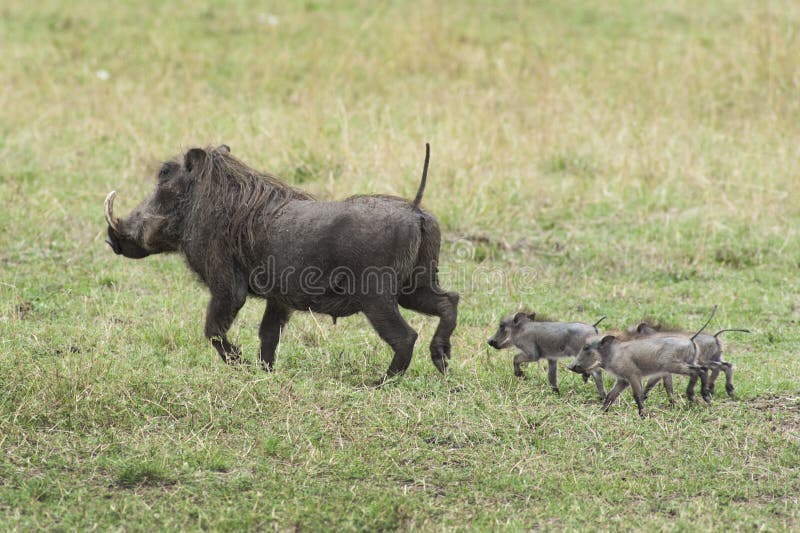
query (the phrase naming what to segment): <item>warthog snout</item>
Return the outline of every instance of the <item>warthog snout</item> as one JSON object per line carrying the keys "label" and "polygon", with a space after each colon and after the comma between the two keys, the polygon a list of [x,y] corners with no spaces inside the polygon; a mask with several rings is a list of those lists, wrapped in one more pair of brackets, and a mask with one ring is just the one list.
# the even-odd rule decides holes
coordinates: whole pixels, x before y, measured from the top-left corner
{"label": "warthog snout", "polygon": [[490,338],[487,342],[489,346],[490,346],[496,349],[499,349],[499,345],[497,343],[494,339],[495,338]]}
{"label": "warthog snout", "polygon": [[109,232],[109,236],[104,240],[111,248],[113,252],[117,255],[121,255],[122,253],[121,245],[114,235]]}
{"label": "warthog snout", "polygon": [[587,375],[586,371],[584,370],[582,366],[574,362],[573,363],[567,366],[567,369],[573,372],[584,375],[584,376]]}
{"label": "warthog snout", "polygon": [[[115,254],[136,259],[148,256],[150,252],[140,245],[134,237],[137,221],[140,217],[130,217],[126,220],[121,220],[114,215],[113,208],[114,200],[116,196],[116,192],[112,191],[107,196],[104,203],[104,214],[108,225],[106,242],[111,248]],[[140,221],[137,225],[141,225]]]}

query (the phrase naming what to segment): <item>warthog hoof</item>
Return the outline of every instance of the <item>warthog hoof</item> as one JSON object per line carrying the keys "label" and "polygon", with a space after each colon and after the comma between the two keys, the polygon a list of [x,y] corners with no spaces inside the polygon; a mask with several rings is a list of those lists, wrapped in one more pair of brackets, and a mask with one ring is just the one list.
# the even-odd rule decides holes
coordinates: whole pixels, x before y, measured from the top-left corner
{"label": "warthog hoof", "polygon": [[731,383],[730,385],[726,384],[726,391],[729,396],[731,399],[735,399],[734,391],[734,387]]}
{"label": "warthog hoof", "polygon": [[225,360],[226,364],[234,366],[240,365],[244,363],[243,359],[241,357],[241,353],[240,351],[237,353],[227,353],[225,356]]}
{"label": "warthog hoof", "polygon": [[448,367],[448,363],[446,359],[444,358],[433,358],[432,361],[435,366],[440,373],[445,375]]}
{"label": "warthog hoof", "polygon": [[382,375],[378,380],[374,381],[369,384],[370,387],[378,389],[383,387],[391,378],[387,375]]}
{"label": "warthog hoof", "polygon": [[435,359],[437,358],[446,359],[450,360],[451,356],[451,345],[448,341],[444,341],[435,339],[431,342],[430,347],[431,357]]}

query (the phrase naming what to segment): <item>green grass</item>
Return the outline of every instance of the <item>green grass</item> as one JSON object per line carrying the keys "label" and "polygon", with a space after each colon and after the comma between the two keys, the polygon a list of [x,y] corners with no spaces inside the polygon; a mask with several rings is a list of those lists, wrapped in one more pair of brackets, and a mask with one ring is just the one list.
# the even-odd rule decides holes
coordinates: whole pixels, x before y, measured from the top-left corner
{"label": "green grass", "polygon": [[[800,10],[795,2],[434,2],[172,3],[11,2],[0,7],[0,467],[0,530],[479,529],[797,529],[800,525],[800,331],[800,205],[796,192],[800,177]],[[275,374],[225,367],[201,334],[207,295],[176,256],[122,261],[104,245],[103,197],[116,188],[120,214],[130,209],[150,190],[157,163],[193,146],[227,142],[242,159],[327,199],[372,191],[411,196],[416,189],[426,140],[433,146],[426,204],[443,226],[442,279],[462,295],[451,373],[442,379],[427,358],[435,320],[406,313],[421,337],[408,375],[379,390],[363,386],[384,372],[391,355],[360,315],[333,324],[324,316],[295,314],[279,347]],[[550,394],[544,366],[532,365],[525,382],[511,376],[511,352],[494,353],[485,345],[502,315],[525,307],[555,318],[592,322],[608,314],[608,327],[622,327],[648,316],[690,328],[701,324],[714,304],[721,305],[712,327],[749,327],[755,333],[726,335],[726,358],[735,365],[736,402],[718,388],[714,404],[668,406],[660,388],[647,401],[652,417],[641,421],[627,392],[609,414],[600,414],[593,387],[560,368],[561,397]],[[263,303],[252,300],[243,310],[230,334],[253,360]]]}

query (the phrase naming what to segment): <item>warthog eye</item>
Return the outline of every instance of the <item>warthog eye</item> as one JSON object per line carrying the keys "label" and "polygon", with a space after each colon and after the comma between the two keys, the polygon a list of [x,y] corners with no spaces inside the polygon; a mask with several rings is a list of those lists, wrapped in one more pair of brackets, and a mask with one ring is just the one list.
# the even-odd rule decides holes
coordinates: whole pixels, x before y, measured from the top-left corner
{"label": "warthog eye", "polygon": [[173,170],[175,170],[176,165],[173,163],[165,163],[161,168],[158,175],[159,179],[163,180],[169,177]]}

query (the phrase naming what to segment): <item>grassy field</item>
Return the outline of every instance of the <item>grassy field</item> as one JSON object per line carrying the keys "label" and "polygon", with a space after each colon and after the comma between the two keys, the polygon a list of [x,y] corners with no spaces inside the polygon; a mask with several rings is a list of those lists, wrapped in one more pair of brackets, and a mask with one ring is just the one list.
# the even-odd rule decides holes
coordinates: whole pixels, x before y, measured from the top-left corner
{"label": "grassy field", "polygon": [[[0,530],[244,530],[525,529],[788,530],[800,528],[800,275],[800,5],[792,1],[638,2],[541,1],[297,2],[9,2],[0,12]],[[375,192],[413,196],[427,140],[433,149],[425,206],[439,217],[445,234],[442,256],[444,286],[462,293],[450,375],[443,379],[432,366],[426,349],[436,320],[405,314],[421,335],[408,375],[379,390],[363,386],[383,373],[392,355],[360,315],[338,321],[298,312],[283,337],[274,374],[225,367],[201,334],[207,295],[176,255],[132,261],[115,257],[104,243],[103,198],[110,189],[118,190],[117,212],[126,213],[149,191],[159,162],[197,145],[228,143],[239,157],[325,199]],[[605,313],[609,327],[623,327],[647,316],[687,327],[699,326],[715,303],[721,307],[711,327],[750,327],[754,333],[726,336],[726,358],[735,365],[736,402],[719,389],[711,407],[681,400],[671,409],[660,387],[648,401],[651,417],[640,421],[629,392],[608,414],[601,414],[594,389],[561,366],[559,398],[546,385],[546,367],[531,364],[526,381],[512,377],[511,352],[492,352],[486,344],[501,316],[523,307],[560,319],[592,322]],[[230,333],[253,360],[263,302],[250,300]]]}

